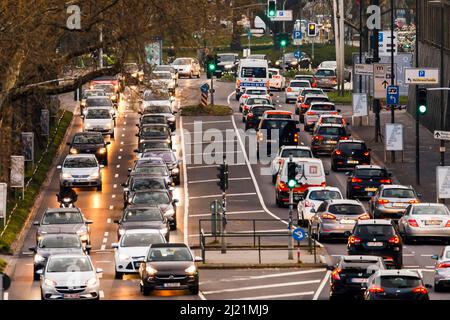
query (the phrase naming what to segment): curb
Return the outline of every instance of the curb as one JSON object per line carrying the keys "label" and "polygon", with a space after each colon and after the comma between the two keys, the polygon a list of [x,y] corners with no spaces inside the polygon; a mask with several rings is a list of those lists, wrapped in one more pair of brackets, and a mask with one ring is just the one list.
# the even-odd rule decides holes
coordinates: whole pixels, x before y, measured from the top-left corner
{"label": "curb", "polygon": [[204,264],[198,264],[198,269],[202,269],[206,270],[211,269],[254,269],[277,268],[295,268],[299,269],[308,268],[326,268],[328,264],[322,263],[272,263],[250,264],[244,264],[222,263],[208,263]]}

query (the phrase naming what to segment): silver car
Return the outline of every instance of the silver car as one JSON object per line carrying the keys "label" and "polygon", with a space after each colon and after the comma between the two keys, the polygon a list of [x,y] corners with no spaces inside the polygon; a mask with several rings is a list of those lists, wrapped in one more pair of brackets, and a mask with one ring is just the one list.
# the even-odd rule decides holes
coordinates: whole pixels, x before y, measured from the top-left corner
{"label": "silver car", "polygon": [[101,269],[95,269],[89,256],[82,254],[60,254],[51,256],[50,257],[45,269],[37,271],[41,276],[41,300],[77,300],[82,299],[99,300],[100,296],[99,289],[99,279],[98,274],[104,271]]}
{"label": "silver car", "polygon": [[444,204],[434,203],[422,203],[418,204],[413,204],[408,207],[405,214],[398,222],[399,232],[403,237],[406,244],[412,240],[421,238],[436,239],[441,239],[446,240],[450,239],[450,213],[448,209]]}
{"label": "silver car", "polygon": [[434,280],[434,289],[436,292],[443,291],[444,288],[450,288],[450,246],[446,246],[440,255],[433,255],[432,258],[436,260]]}
{"label": "silver car", "polygon": [[416,193],[412,186],[394,185],[381,185],[374,196],[369,200],[369,209],[372,219],[400,219],[404,214],[407,207],[411,204],[418,203],[421,195]]}
{"label": "silver car", "polygon": [[96,187],[98,192],[102,190],[102,179],[101,170],[104,166],[99,164],[96,158],[95,154],[80,154],[76,155],[67,155],[62,165],[57,167],[57,168],[61,170],[60,179],[60,186],[63,187],[67,186],[74,187]]}

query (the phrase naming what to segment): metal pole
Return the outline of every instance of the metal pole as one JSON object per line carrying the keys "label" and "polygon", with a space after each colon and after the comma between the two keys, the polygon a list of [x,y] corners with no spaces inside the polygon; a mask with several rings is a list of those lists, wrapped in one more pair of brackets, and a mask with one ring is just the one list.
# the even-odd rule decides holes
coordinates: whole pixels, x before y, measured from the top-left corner
{"label": "metal pole", "polygon": [[[440,50],[440,86],[444,88],[444,11],[445,7],[443,1],[441,0],[441,8],[440,13],[441,25],[440,32],[441,36],[440,43],[441,43]],[[445,130],[445,119],[447,115],[444,112],[444,92],[442,89],[440,92],[441,122],[441,130]],[[441,155],[440,166],[445,166],[445,141],[440,139],[440,149]]]}
{"label": "metal pole", "polygon": [[100,35],[99,39],[101,46],[99,50],[99,67],[100,69],[103,68],[103,46],[102,48],[103,42],[103,29],[101,24],[100,27]]}
{"label": "metal pole", "polygon": [[[417,85],[415,86],[416,94],[416,104],[415,102],[416,110],[416,166],[416,181],[417,185],[420,185],[420,152],[419,145],[420,141],[419,136],[419,131],[420,125],[418,107],[417,109],[418,101],[418,90],[419,86]],[[415,52],[415,56],[416,68],[420,67],[419,66],[419,23],[420,9],[419,0],[416,0],[416,17],[415,21],[416,29]]]}
{"label": "metal pole", "polygon": [[285,61],[285,48],[283,45],[282,52],[282,62],[283,66],[282,67],[283,72],[287,71],[286,70]]}
{"label": "metal pole", "polygon": [[[362,35],[363,29],[362,18],[363,12],[362,8],[363,2],[364,1],[360,0],[359,5],[360,5],[359,16],[360,14],[359,21],[360,28],[359,33],[360,33],[359,38],[359,63],[362,63]],[[359,93],[362,93],[362,75],[359,75]]]}
{"label": "metal pole", "polygon": [[[373,110],[375,114],[375,142],[379,142],[379,138],[381,134],[380,110],[380,103],[379,99],[373,99]],[[375,63],[379,63],[379,48],[378,44],[379,30],[375,28],[373,31],[372,37],[373,59]],[[371,4],[379,6],[379,0],[372,0]]]}
{"label": "metal pole", "polygon": [[312,57],[311,55],[313,62],[314,60],[314,46],[315,40],[314,42],[315,38],[316,37],[312,37]]}
{"label": "metal pole", "polygon": [[[394,10],[395,12],[394,5],[394,0],[390,0],[391,12],[391,85],[395,85],[395,79],[394,60]],[[391,123],[395,123],[395,105],[391,105]],[[395,158],[395,151],[391,151],[391,155],[392,163],[395,163],[396,159]]]}
{"label": "metal pole", "polygon": [[[285,11],[285,4],[287,0],[285,0],[283,3],[283,11]],[[285,31],[285,21],[283,21],[283,34]]]}
{"label": "metal pole", "polygon": [[[226,253],[226,244],[225,240],[226,224],[227,224],[226,219],[226,193],[225,189],[222,193],[222,214],[223,212],[222,219],[222,231],[221,238],[222,242],[221,247],[221,251],[222,253]],[[225,174],[227,177],[228,173],[228,166],[224,160],[225,170],[226,170]]]}
{"label": "metal pole", "polygon": [[214,107],[214,80],[213,82],[214,75],[214,71],[211,75],[211,86],[210,90],[211,96],[211,107]]}
{"label": "metal pole", "polygon": [[288,251],[288,260],[293,260],[293,249],[294,243],[292,235],[292,221],[293,201],[293,188],[291,188],[289,192],[289,227],[288,225],[289,231]]}

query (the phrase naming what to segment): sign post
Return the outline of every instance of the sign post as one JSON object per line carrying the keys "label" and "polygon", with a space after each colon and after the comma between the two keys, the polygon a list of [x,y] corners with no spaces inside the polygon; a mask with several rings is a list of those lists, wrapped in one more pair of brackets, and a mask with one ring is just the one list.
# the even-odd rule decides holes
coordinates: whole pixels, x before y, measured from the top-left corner
{"label": "sign post", "polygon": [[201,93],[201,102],[202,106],[206,108],[208,104],[208,96],[209,88],[210,88],[208,84],[206,83],[200,87]]}
{"label": "sign post", "polygon": [[436,177],[437,197],[437,201],[438,203],[440,199],[449,199],[450,197],[450,166],[437,166],[436,169]]}
{"label": "sign post", "polygon": [[393,123],[386,123],[385,132],[385,142],[384,161],[387,162],[386,151],[402,151],[402,163],[404,160],[404,147],[403,140],[404,142],[403,135],[403,124]]}
{"label": "sign post", "polygon": [[0,219],[3,219],[4,225],[3,230],[6,226],[7,215],[6,211],[7,205],[6,207],[7,201],[7,184],[5,183],[0,183]]}
{"label": "sign post", "polygon": [[302,32],[300,31],[294,31],[293,34],[293,45],[299,46],[300,44],[301,46],[302,36]]}

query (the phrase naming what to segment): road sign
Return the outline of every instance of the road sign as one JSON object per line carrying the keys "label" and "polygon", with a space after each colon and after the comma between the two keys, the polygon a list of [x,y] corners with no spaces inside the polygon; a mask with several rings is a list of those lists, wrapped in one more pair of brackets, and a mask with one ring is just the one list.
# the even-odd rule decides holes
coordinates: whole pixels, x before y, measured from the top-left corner
{"label": "road sign", "polygon": [[[391,35],[391,31],[389,30],[385,30],[387,31],[380,31],[379,34],[378,42],[379,50],[379,56],[391,56],[392,46]],[[398,32],[394,31],[394,44],[393,42],[394,57],[398,52],[397,47],[398,49],[398,40],[397,33]]]}
{"label": "road sign", "polygon": [[277,10],[276,15],[275,17],[271,18],[269,18],[273,21],[293,21],[293,17],[292,10]]}
{"label": "road sign", "polygon": [[434,133],[434,138],[440,140],[449,140],[450,142],[450,131],[443,131],[435,130]]}
{"label": "road sign", "polygon": [[294,31],[293,34],[293,39],[300,39],[301,41],[302,37],[302,32],[300,31]]}
{"label": "road sign", "polygon": [[439,84],[439,69],[435,68],[406,68],[404,76],[405,82],[407,84]]}
{"label": "road sign", "polygon": [[372,76],[373,76],[373,65],[371,64],[354,64],[355,74],[359,75]]}
{"label": "road sign", "polygon": [[203,84],[200,88],[200,89],[202,93],[206,93],[208,92],[210,87],[209,86],[206,82],[205,84]]}
{"label": "road sign", "polygon": [[[373,83],[374,89],[374,98],[380,99],[382,98],[386,98],[386,90],[390,82],[391,76],[391,65],[389,64],[374,64],[373,67],[374,79]],[[395,66],[394,69],[395,71]]]}
{"label": "road sign", "polygon": [[294,53],[294,57],[298,59],[300,59],[302,56],[302,52],[300,51],[295,51]]}
{"label": "road sign", "polygon": [[306,233],[302,228],[298,228],[293,231],[292,236],[296,241],[301,241],[307,237]]}
{"label": "road sign", "polygon": [[399,87],[397,86],[389,86],[387,87],[386,96],[386,100],[388,105],[397,105],[399,102]]}
{"label": "road sign", "polygon": [[437,166],[436,169],[436,176],[437,198],[439,199],[446,199],[450,198],[450,167],[448,166]]}
{"label": "road sign", "polygon": [[0,219],[6,219],[7,200],[7,184],[5,183],[0,183]]}
{"label": "road sign", "polygon": [[385,132],[385,150],[388,151],[402,151],[403,149],[403,124],[391,123],[386,123]]}
{"label": "road sign", "polygon": [[367,94],[363,93],[353,93],[352,100],[353,112],[353,116],[367,116],[368,114],[368,103]]}

